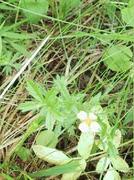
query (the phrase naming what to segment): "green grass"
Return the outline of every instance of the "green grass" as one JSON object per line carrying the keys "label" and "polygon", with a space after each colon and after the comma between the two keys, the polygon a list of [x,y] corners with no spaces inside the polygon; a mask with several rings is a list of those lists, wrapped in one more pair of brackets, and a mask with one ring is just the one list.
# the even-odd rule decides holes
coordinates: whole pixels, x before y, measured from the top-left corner
{"label": "green grass", "polygon": [[[24,64],[26,58],[29,59],[44,38],[51,35],[47,42],[32,61],[8,90],[0,101],[0,155],[1,163],[0,168],[1,176],[7,179],[34,179],[38,177],[49,179],[61,179],[61,174],[69,174],[68,179],[72,177],[69,167],[74,169],[75,172],[80,172],[79,179],[103,179],[107,171],[104,166],[102,173],[96,173],[96,166],[99,160],[103,157],[107,157],[111,158],[119,156],[126,161],[129,166],[129,172],[126,167],[121,171],[115,168],[119,173],[122,179],[133,179],[133,164],[132,160],[133,154],[133,80],[134,76],[133,67],[134,50],[133,46],[134,38],[133,27],[122,19],[121,11],[128,6],[128,0],[105,2],[107,1],[82,1],[81,5],[76,5],[65,12],[66,16],[61,15],[59,4],[50,0],[51,4],[48,9],[47,13],[33,12],[34,16],[40,15],[41,19],[37,22],[29,22],[24,13],[24,7],[20,7],[21,1],[15,1],[8,0],[0,3],[0,70],[0,96],[7,86],[16,75]],[[81,110],[88,112],[99,104],[103,108],[98,121],[102,128],[102,132],[95,137],[93,146],[86,161],[86,170],[84,164],[80,165],[81,161],[75,159],[81,155],[77,148],[78,141],[80,143],[81,132],[78,128],[79,122],[77,118],[77,113]],[[40,132],[48,129],[53,132],[58,141],[55,148],[68,155],[71,161],[62,165],[48,162],[45,154],[45,161],[39,158],[35,154],[32,147],[36,144],[36,139]],[[126,69],[123,61],[116,65],[117,70],[112,71],[105,61],[119,53],[118,50],[109,56],[105,56],[106,51],[113,46],[117,46],[122,47],[122,45],[130,48],[132,55],[125,53],[126,59],[132,63],[130,68]],[[116,149],[112,143],[117,128],[121,131],[122,136],[120,146]],[[99,143],[105,146],[102,141],[106,136],[108,149],[99,149]],[[24,103],[28,101],[37,102],[28,111]],[[18,152],[23,146],[28,150],[20,157]],[[106,125],[103,121],[107,121],[107,118],[110,126],[109,132],[106,132]],[[123,69],[121,72],[117,67],[123,65]],[[87,147],[88,140],[81,145]],[[41,108],[35,108],[38,102]],[[47,147],[54,148],[48,142]],[[26,11],[32,14],[31,9]],[[95,99],[100,92],[100,97]],[[42,139],[43,143],[48,139]],[[120,59],[124,57],[122,53]],[[87,139],[92,137],[87,135]],[[82,93],[86,96],[81,97]],[[27,84],[33,81],[33,84]],[[56,121],[52,123],[53,118]]]}

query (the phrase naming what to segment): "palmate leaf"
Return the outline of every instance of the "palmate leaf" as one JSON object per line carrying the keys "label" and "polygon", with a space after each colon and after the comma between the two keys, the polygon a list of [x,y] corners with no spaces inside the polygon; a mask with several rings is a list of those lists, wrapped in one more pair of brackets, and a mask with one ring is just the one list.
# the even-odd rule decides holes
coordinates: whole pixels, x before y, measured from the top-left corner
{"label": "palmate leaf", "polygon": [[43,15],[47,13],[49,4],[48,5],[48,0],[21,0],[21,8],[23,8],[23,12],[26,17],[27,17],[28,21],[33,22],[31,23],[36,23],[43,17],[40,15]]}

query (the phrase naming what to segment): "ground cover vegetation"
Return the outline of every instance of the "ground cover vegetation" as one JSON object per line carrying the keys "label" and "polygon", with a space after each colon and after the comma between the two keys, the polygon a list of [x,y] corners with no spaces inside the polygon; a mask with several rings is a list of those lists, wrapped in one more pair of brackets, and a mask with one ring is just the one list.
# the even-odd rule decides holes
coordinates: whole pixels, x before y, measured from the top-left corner
{"label": "ground cover vegetation", "polygon": [[1,0],[0,3],[0,158],[1,162],[0,167],[0,179],[4,180],[32,180],[36,179],[57,180],[89,180],[133,180],[133,110],[134,52],[134,0],[128,0],[40,0],[9,0],[5,1]]}

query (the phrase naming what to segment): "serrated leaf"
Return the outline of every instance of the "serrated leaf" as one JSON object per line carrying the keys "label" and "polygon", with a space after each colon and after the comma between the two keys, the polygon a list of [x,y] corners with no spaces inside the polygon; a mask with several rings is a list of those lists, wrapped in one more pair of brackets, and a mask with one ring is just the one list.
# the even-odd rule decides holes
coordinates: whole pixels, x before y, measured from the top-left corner
{"label": "serrated leaf", "polygon": [[113,169],[109,169],[105,175],[103,179],[104,180],[121,180],[121,178],[118,172]]}
{"label": "serrated leaf", "polygon": [[14,41],[9,41],[9,42],[14,49],[18,52],[22,54],[23,54],[23,55],[28,57],[30,54],[26,49],[26,47],[22,44],[18,44],[18,42],[16,43],[12,42]]}
{"label": "serrated leaf", "polygon": [[96,166],[96,172],[99,173],[104,173],[102,172],[106,171],[106,168],[107,170],[109,163],[110,165],[110,161],[109,158],[105,157],[102,157],[98,162]]}
{"label": "serrated leaf", "polygon": [[86,133],[81,133],[81,134],[78,144],[77,148],[78,152],[83,159],[87,159],[90,155],[94,142],[94,134],[90,132]]}
{"label": "serrated leaf", "polygon": [[39,110],[39,109],[41,106],[41,104],[35,101],[27,101],[23,103],[21,103],[18,107],[18,109],[22,111],[23,112],[31,111],[35,111]]}
{"label": "serrated leaf", "polygon": [[105,65],[109,67],[108,68],[114,71],[119,72],[124,72],[131,68],[132,64],[133,63],[129,60],[131,59],[133,55],[132,52],[127,46],[126,46],[117,45],[113,46],[106,50],[106,52],[105,52],[103,60]]}
{"label": "serrated leaf", "polygon": [[33,148],[34,152],[37,156],[39,158],[48,162],[49,163],[57,165],[59,165],[67,163],[70,159],[70,158],[63,153],[63,152],[56,149],[47,147],[40,145],[33,145]]}
{"label": "serrated leaf", "polygon": [[43,15],[47,13],[49,4],[48,5],[48,0],[37,0],[39,1],[31,0],[21,0],[21,8],[23,8],[23,12],[24,14],[30,22],[35,23],[37,23],[41,18],[42,20],[42,16],[40,15]]}
{"label": "serrated leaf", "polygon": [[30,80],[28,81],[27,82],[27,89],[30,95],[32,96],[37,100],[41,102],[44,100],[42,93],[43,90],[41,86],[37,83],[31,80]]}
{"label": "serrated leaf", "polygon": [[113,166],[116,170],[123,172],[125,172],[125,173],[129,171],[129,167],[126,161],[119,156],[114,156],[116,157],[112,157],[110,158]]}
{"label": "serrated leaf", "polygon": [[[54,126],[56,121],[54,116],[53,116],[52,112],[47,112],[46,114],[45,127],[49,130],[53,130]],[[56,103],[55,104],[56,106]]]}
{"label": "serrated leaf", "polygon": [[86,161],[83,159],[79,161],[79,165],[76,169],[76,170],[73,171],[75,172],[63,174],[62,178],[60,179],[63,180],[74,180],[78,179],[78,178],[85,169],[86,167]]}
{"label": "serrated leaf", "polygon": [[133,6],[122,9],[122,11],[121,12],[123,21],[127,23],[125,24],[129,24],[127,25],[134,27],[134,15],[133,17],[134,9],[134,4]]}
{"label": "serrated leaf", "polygon": [[53,148],[54,147],[55,147],[58,142],[58,139],[54,132],[49,130],[46,130],[41,132],[37,135],[36,139],[36,143],[37,145],[41,145]]}

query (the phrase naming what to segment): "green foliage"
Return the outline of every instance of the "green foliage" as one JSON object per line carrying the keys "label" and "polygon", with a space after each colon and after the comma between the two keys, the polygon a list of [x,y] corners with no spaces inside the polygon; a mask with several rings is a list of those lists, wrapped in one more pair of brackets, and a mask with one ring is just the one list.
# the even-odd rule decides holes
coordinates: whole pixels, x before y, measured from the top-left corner
{"label": "green foliage", "polygon": [[134,116],[134,107],[132,107],[128,112],[126,115],[125,119],[123,124],[125,125],[131,122],[133,122]]}
{"label": "green foliage", "polygon": [[19,53],[17,53],[13,55],[10,51],[6,51],[4,55],[2,52],[2,55],[0,57],[0,67],[2,67],[2,72],[6,74],[6,75],[10,75],[11,74],[13,69],[14,69],[18,70],[20,66],[20,64],[16,62],[17,58],[19,57]]}
{"label": "green foliage", "polygon": [[132,0],[130,0],[128,4],[128,7],[125,8],[121,10],[122,18],[124,22],[126,22],[127,25],[134,27],[134,18],[133,14],[134,10],[134,1]]}
{"label": "green foliage", "polygon": [[116,8],[115,4],[111,3],[110,0],[106,0],[108,1],[104,1],[103,3],[103,7],[105,11],[105,12],[109,17],[112,21],[115,15]]}
{"label": "green foliage", "polygon": [[134,1],[133,0],[129,0],[128,5],[128,7],[130,7],[134,6]]}
{"label": "green foliage", "polygon": [[42,94],[43,92],[44,94],[43,89],[39,84],[32,81],[32,80],[28,80],[30,81],[27,81],[27,89],[30,95],[34,97],[37,101],[42,102],[43,102],[43,94]]}
{"label": "green foliage", "polygon": [[4,173],[0,173],[0,176],[3,180],[3,178],[7,180],[13,180],[15,179],[10,176]]}
{"label": "green foliage", "polygon": [[103,179],[104,180],[121,180],[121,177],[120,177],[118,172],[111,168],[110,168],[105,175]]}
{"label": "green foliage", "polygon": [[67,179],[71,180],[75,180],[78,179],[81,174],[85,169],[86,168],[86,164],[85,160],[81,159],[83,160],[79,160],[79,164],[78,168],[75,169],[72,173],[68,173],[64,174],[63,175],[61,179],[62,180],[69,180]]}
{"label": "green foliage", "polygon": [[21,160],[26,161],[30,158],[30,154],[31,154],[30,150],[22,146],[16,153],[20,158]]}
{"label": "green foliage", "polygon": [[1,57],[2,49],[2,38],[0,36],[0,55]]}
{"label": "green foliage", "polygon": [[105,53],[103,58],[104,64],[108,66],[108,68],[114,71],[118,72],[122,72],[126,71],[131,68],[132,64],[132,62],[130,61],[133,55],[130,49],[126,46],[117,45],[113,45],[113,46],[107,49]]}
{"label": "green foliage", "polygon": [[20,65],[19,59],[22,55],[27,57],[29,56],[29,52],[26,49],[26,45],[24,44],[28,41],[27,40],[32,38],[36,36],[33,35],[35,34],[19,33],[13,31],[18,31],[17,28],[22,22],[17,23],[13,25],[5,25],[5,22],[3,22],[0,26],[0,68],[2,69],[2,73],[3,73],[7,75],[13,74],[12,73],[13,70],[17,70],[19,69],[21,64]]}
{"label": "green foliage", "polygon": [[36,143],[37,145],[41,145],[49,147],[54,148],[58,142],[58,139],[56,135],[53,131],[45,130],[46,131],[42,131],[37,135],[36,139]]}
{"label": "green foliage", "polygon": [[92,148],[94,143],[94,134],[92,133],[82,133],[80,137],[80,141],[79,139],[77,150],[78,148],[78,152],[83,159],[88,159],[91,153]]}
{"label": "green foliage", "polygon": [[108,166],[109,166],[110,162],[109,158],[105,157],[102,157],[98,162],[96,166],[96,172],[98,173],[102,173],[107,170]]}
{"label": "green foliage", "polygon": [[25,0],[21,0],[21,8],[23,8],[23,12],[26,17],[27,18],[29,22],[34,23],[36,23],[43,18],[42,17],[41,15],[43,15],[47,13],[49,4],[48,5],[48,0],[27,0],[29,1]]}
{"label": "green foliage", "polygon": [[33,148],[34,152],[38,158],[43,159],[43,160],[48,162],[52,164],[59,165],[61,165],[66,163],[71,160],[70,159],[70,158],[63,153],[63,152],[56,149],[47,147],[40,145],[33,145]]}
{"label": "green foliage", "polygon": [[123,159],[119,156],[114,156],[116,157],[112,157],[110,158],[113,166],[116,170],[123,172],[129,172],[129,167],[125,160]]}
{"label": "green foliage", "polygon": [[59,15],[61,19],[64,19],[71,10],[78,7],[80,5],[81,1],[79,0],[70,0],[66,1],[64,0],[60,0],[59,7]]}
{"label": "green foliage", "polygon": [[[42,48],[37,60],[39,61],[34,63],[21,76],[13,88],[10,88],[5,97],[2,101],[0,110],[1,126],[1,143],[0,147],[4,163],[0,165],[1,176],[6,179],[43,179],[47,176],[53,176],[62,175],[61,180],[74,180],[83,178],[90,173],[93,179],[99,178],[94,171],[101,174],[99,179],[110,180],[115,179],[120,180],[119,172],[121,172],[122,179],[128,179],[132,168],[128,166],[124,159],[130,164],[131,152],[129,148],[132,142],[131,135],[133,117],[132,96],[132,82],[134,78],[132,53],[134,40],[133,31],[134,24],[133,19],[133,14],[134,0],[113,1],[109,0],[103,0],[91,2],[78,0],[19,0],[8,0],[0,2],[0,67],[2,79],[0,81],[0,91],[2,92],[11,78],[23,65],[23,60],[30,55],[30,51],[35,48],[44,36],[52,31],[53,33],[46,47]],[[77,118],[77,114],[81,111],[84,111],[88,113],[93,112],[97,117],[97,121],[101,127],[101,131],[93,135],[81,132],[78,128],[80,122]],[[41,167],[36,157],[45,159],[45,169],[40,170]],[[100,56],[102,51],[105,51],[103,59],[104,63],[108,68],[101,66]],[[16,97],[19,93],[27,96],[27,100],[23,103],[23,97]],[[56,74],[65,74],[65,77],[58,76],[53,80]],[[39,80],[40,84],[34,81],[25,79],[28,78]],[[27,148],[32,144],[34,144],[33,148],[34,152]],[[24,113],[15,110],[20,101],[19,109]],[[27,82],[26,88],[29,95],[24,90],[25,86],[25,82]],[[119,73],[113,73],[107,69],[112,70]],[[62,163],[64,164],[55,166],[53,165]],[[35,172],[30,172],[33,167]],[[89,163],[86,169],[86,161]],[[126,132],[128,136],[123,136]],[[120,157],[120,152],[123,157]]]}
{"label": "green foliage", "polygon": [[66,78],[62,77],[58,77],[54,80],[54,84],[52,88],[48,90],[46,90],[37,83],[32,81],[27,81],[27,89],[29,93],[34,99],[25,102],[20,104],[19,107],[23,112],[31,111],[35,111],[39,112],[42,116],[44,116],[45,121],[45,125],[48,130],[53,130],[54,126],[54,125],[63,127],[69,131],[71,133],[74,128],[72,125],[75,123],[76,119],[76,114],[79,110],[82,105],[83,97],[84,99],[84,94],[79,93],[77,94],[74,93],[70,94],[67,88]]}
{"label": "green foliage", "polygon": [[30,174],[30,176],[34,178],[36,177],[51,176],[58,175],[66,173],[70,173],[75,172],[79,167],[81,162],[82,161],[78,159],[74,159],[67,163],[62,165],[52,167],[48,169],[46,169],[46,168],[36,172]]}

